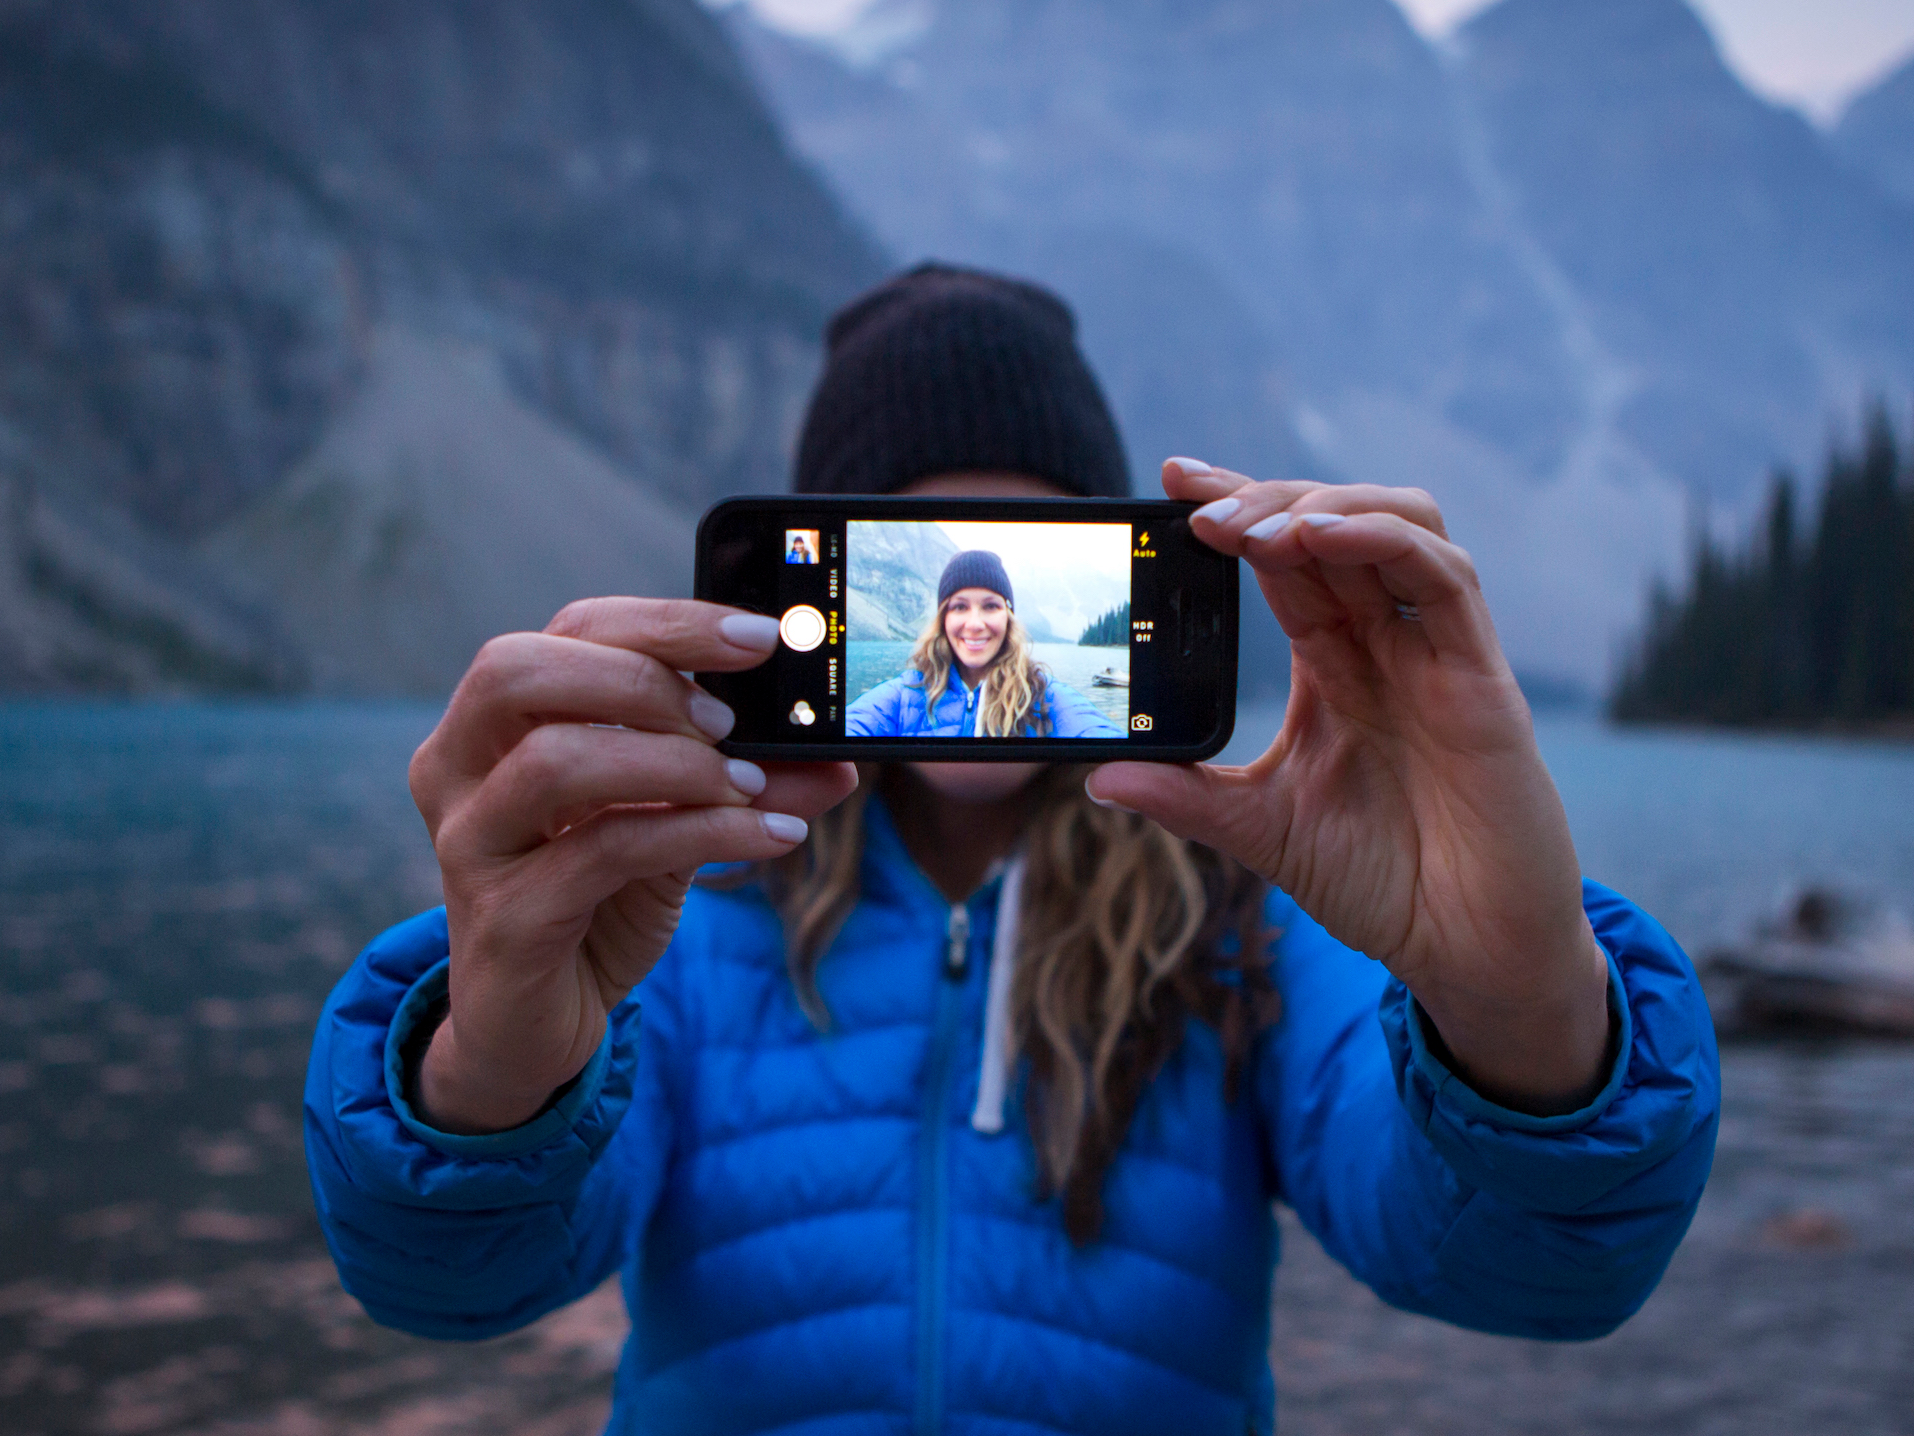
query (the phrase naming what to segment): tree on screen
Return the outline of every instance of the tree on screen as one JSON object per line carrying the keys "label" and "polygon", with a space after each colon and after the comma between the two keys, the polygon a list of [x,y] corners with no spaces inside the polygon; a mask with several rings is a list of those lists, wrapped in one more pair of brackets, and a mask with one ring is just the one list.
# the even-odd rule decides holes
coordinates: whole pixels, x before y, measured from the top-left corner
{"label": "tree on screen", "polygon": [[1086,627],[1078,642],[1079,646],[1107,647],[1128,646],[1130,638],[1130,603],[1126,602],[1099,617]]}

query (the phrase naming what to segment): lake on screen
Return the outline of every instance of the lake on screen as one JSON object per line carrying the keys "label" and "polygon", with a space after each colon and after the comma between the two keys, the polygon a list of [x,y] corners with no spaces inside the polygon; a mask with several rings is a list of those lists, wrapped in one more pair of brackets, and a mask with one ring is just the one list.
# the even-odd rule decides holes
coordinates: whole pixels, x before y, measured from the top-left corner
{"label": "lake on screen", "polygon": [[[1083,695],[1123,733],[1129,732],[1128,686],[1099,686],[1093,681],[1099,676],[1128,677],[1130,654],[1128,647],[1089,647],[1058,643],[1032,644],[1033,657],[1051,674]],[[854,701],[867,691],[907,671],[913,643],[859,641],[846,643],[847,701]]]}
{"label": "lake on screen", "polygon": [[[405,784],[406,759],[438,715],[427,705],[314,703],[276,705],[0,703],[0,1340],[0,1403],[11,1430],[195,1432],[244,1418],[247,1432],[379,1430],[402,1409],[437,1413],[418,1430],[593,1430],[623,1325],[615,1292],[491,1347],[435,1346],[374,1328],[337,1288],[309,1206],[300,1140],[300,1088],[310,1034],[325,993],[367,938],[438,898],[437,869]],[[1914,1239],[1914,1123],[1903,1116],[1914,1069],[1905,1049],[1837,1046],[1731,1053],[1722,1157],[1695,1233],[1642,1319],[1586,1352],[1507,1344],[1448,1349],[1390,1327],[1388,1360],[1360,1350],[1380,1308],[1296,1238],[1277,1290],[1286,1432],[1363,1428],[1356,1400],[1404,1362],[1423,1361],[1403,1400],[1444,1391],[1445,1411],[1483,1416],[1501,1403],[1582,1401],[1580,1430],[1714,1430],[1692,1397],[1715,1381],[1753,1392],[1743,1430],[1785,1429],[1795,1391],[1845,1411],[1839,1430],[1891,1429],[1914,1339],[1909,1267]],[[1612,730],[1587,717],[1543,715],[1538,728],[1589,874],[1637,898],[1695,951],[1737,934],[1797,883],[1829,880],[1914,910],[1914,748],[1872,742]],[[1818,1255],[1763,1248],[1764,1225],[1801,1206],[1828,1212],[1845,1239]],[[1045,645],[1040,656],[1084,692],[1112,651]],[[1273,734],[1279,709],[1246,706],[1229,757],[1247,758]],[[1308,1332],[1343,1331],[1352,1367],[1343,1387]],[[1634,1382],[1620,1404],[1615,1381],[1647,1369],[1666,1376],[1663,1407]],[[472,1402],[469,1423],[444,1401],[449,1390]],[[891,676],[903,655],[881,654],[869,670]]]}

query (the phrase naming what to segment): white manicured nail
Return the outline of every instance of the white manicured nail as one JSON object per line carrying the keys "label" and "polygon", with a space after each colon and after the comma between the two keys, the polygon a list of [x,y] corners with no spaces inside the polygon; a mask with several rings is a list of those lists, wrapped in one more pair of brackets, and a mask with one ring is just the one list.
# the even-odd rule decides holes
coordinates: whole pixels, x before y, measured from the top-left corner
{"label": "white manicured nail", "polygon": [[1203,518],[1219,524],[1226,521],[1238,512],[1242,507],[1241,501],[1234,497],[1227,497],[1215,501],[1197,510],[1192,514],[1192,518]]}
{"label": "white manicured nail", "polygon": [[1275,537],[1288,527],[1293,517],[1287,512],[1280,512],[1269,516],[1245,529],[1245,538],[1257,541],[1265,540]]}
{"label": "white manicured nail", "polygon": [[773,840],[781,843],[794,844],[803,842],[808,833],[808,824],[802,819],[795,816],[777,813],[766,813],[761,815],[761,822],[766,832]]}
{"label": "white manicured nail", "polygon": [[1085,792],[1092,802],[1105,809],[1134,814],[1136,810],[1110,800],[1104,799],[1089,791],[1086,786]]}
{"label": "white manicured nail", "polygon": [[1176,467],[1186,478],[1213,475],[1216,471],[1212,466],[1200,460],[1186,457],[1172,457],[1167,462]]}
{"label": "white manicured nail", "polygon": [[779,624],[777,619],[762,615],[734,614],[722,619],[719,626],[722,637],[734,646],[767,653],[776,648],[779,640]]}
{"label": "white manicured nail", "polygon": [[749,797],[754,797],[763,792],[767,782],[766,774],[760,767],[747,761],[733,759],[726,762],[727,777],[734,788]]}
{"label": "white manicured nail", "polygon": [[1347,521],[1345,515],[1330,513],[1312,513],[1301,516],[1301,522],[1316,528],[1328,528],[1340,525]]}
{"label": "white manicured nail", "polygon": [[714,741],[722,740],[735,726],[735,714],[730,707],[702,690],[693,692],[687,703],[688,716],[694,725]]}

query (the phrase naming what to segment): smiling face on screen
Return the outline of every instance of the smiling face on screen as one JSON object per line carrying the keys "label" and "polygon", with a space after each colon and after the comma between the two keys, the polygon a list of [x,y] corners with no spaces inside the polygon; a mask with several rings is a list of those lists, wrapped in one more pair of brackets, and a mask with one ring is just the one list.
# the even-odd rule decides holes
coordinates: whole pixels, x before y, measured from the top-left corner
{"label": "smiling face on screen", "polygon": [[[912,762],[907,766],[940,798],[964,805],[1002,801],[1027,785],[1043,768],[1036,763],[944,763]],[[935,497],[1033,498],[1063,496],[1066,491],[1047,481],[1016,474],[970,472],[941,475],[917,480],[897,491],[905,495]],[[955,640],[951,640],[956,662],[964,662]]]}
{"label": "smiling face on screen", "polygon": [[944,616],[944,632],[956,660],[963,670],[965,682],[973,687],[1002,650],[1011,612],[1002,596],[983,588],[966,588],[953,594],[946,605]]}

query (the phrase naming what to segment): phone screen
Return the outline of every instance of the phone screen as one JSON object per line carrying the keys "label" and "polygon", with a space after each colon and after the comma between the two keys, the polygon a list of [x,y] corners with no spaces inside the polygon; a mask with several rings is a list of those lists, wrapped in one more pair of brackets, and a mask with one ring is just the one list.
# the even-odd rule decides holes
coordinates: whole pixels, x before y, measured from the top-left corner
{"label": "phone screen", "polygon": [[1095,500],[813,499],[731,500],[708,513],[699,536],[698,596],[778,617],[782,642],[766,665],[742,674],[698,676],[740,716],[726,749],[751,757],[1199,757],[1227,743],[1234,712],[1237,583],[1234,562],[1198,543],[1186,522],[1190,507],[1162,502]]}

